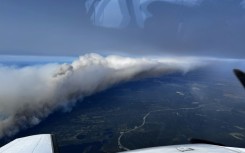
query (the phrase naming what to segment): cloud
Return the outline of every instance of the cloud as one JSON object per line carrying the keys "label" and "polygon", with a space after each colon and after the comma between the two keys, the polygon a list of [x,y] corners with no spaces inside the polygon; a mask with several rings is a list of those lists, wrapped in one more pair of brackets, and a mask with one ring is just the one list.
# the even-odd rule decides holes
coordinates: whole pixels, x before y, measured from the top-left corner
{"label": "cloud", "polygon": [[97,54],[88,54],[80,57],[70,64],[50,64],[35,66],[30,66],[21,68],[8,66],[0,66],[0,80],[1,84],[0,89],[0,137],[15,135],[19,130],[28,128],[37,124],[44,118],[51,114],[54,111],[61,108],[68,110],[74,106],[78,98],[82,98],[108,88],[116,84],[140,77],[150,77],[167,73],[180,71],[181,72],[186,72],[204,64],[195,58],[134,58],[117,56],[111,55],[112,56],[103,57]]}

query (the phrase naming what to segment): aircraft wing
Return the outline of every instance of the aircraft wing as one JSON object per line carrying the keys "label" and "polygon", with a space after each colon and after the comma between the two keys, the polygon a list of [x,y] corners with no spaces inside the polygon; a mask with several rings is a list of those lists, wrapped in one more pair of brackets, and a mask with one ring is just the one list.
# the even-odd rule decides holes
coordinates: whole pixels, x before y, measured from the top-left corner
{"label": "aircraft wing", "polygon": [[242,71],[238,69],[235,69],[233,70],[236,76],[239,80],[245,89],[245,73]]}
{"label": "aircraft wing", "polygon": [[[49,134],[43,134],[39,135],[35,135],[16,139],[13,141],[0,148],[0,153],[58,153],[58,150],[53,136]],[[184,145],[177,145],[158,147],[148,148],[129,151],[123,152],[124,153],[179,153],[183,152],[192,153],[245,153],[245,149],[243,148],[228,147],[216,145],[208,144],[188,144]]]}
{"label": "aircraft wing", "polygon": [[122,153],[179,153],[183,152],[190,153],[245,153],[245,149],[241,148],[229,147],[220,146],[216,145],[204,144],[188,144],[184,145],[176,145],[160,147],[147,148],[143,149],[128,151]]}
{"label": "aircraft wing", "polygon": [[57,153],[57,150],[53,135],[49,134],[39,134],[41,135],[26,136],[28,137],[19,138],[14,140],[0,148],[0,153]]}

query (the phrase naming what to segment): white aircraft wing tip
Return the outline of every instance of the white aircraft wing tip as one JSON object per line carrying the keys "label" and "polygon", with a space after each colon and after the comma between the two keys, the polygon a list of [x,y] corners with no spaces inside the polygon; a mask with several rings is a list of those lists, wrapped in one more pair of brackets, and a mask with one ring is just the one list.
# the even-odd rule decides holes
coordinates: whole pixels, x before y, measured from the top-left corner
{"label": "white aircraft wing tip", "polygon": [[14,140],[5,145],[0,148],[0,153],[17,153],[21,152],[26,153],[58,153],[58,148],[55,140],[54,135],[50,134],[37,134],[39,135],[35,135],[19,138]]}

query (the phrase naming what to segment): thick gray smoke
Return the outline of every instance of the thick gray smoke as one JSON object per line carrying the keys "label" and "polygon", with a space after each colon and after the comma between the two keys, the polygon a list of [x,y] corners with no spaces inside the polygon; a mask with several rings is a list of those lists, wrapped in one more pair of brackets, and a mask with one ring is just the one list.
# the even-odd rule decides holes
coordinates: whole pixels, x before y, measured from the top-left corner
{"label": "thick gray smoke", "polygon": [[145,58],[132,58],[116,56],[109,56],[105,57],[95,54],[89,54],[80,57],[79,59],[70,64],[50,64],[38,66],[32,66],[21,68],[1,66],[0,69],[0,138],[4,136],[10,136],[16,133],[21,129],[24,129],[37,124],[55,110],[62,108],[68,109],[75,104],[77,98],[81,98],[103,90],[115,84],[137,78],[140,76],[145,76],[149,77],[166,73],[178,71],[186,72],[198,66],[203,65],[198,60],[191,58],[165,58],[161,59]]}

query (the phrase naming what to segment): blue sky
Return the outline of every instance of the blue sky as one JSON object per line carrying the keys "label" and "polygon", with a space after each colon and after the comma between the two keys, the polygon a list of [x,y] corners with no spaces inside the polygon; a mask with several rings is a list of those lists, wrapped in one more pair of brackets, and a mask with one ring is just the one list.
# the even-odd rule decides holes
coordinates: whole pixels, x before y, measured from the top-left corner
{"label": "blue sky", "polygon": [[102,54],[121,54],[144,55],[166,55],[195,56],[206,56],[236,58],[245,58],[245,0],[143,0],[126,0],[122,1],[114,0],[103,0],[99,1],[95,0],[44,0],[40,1],[26,0],[0,0],[0,55],[13,55],[76,56],[92,52],[96,52]]}

